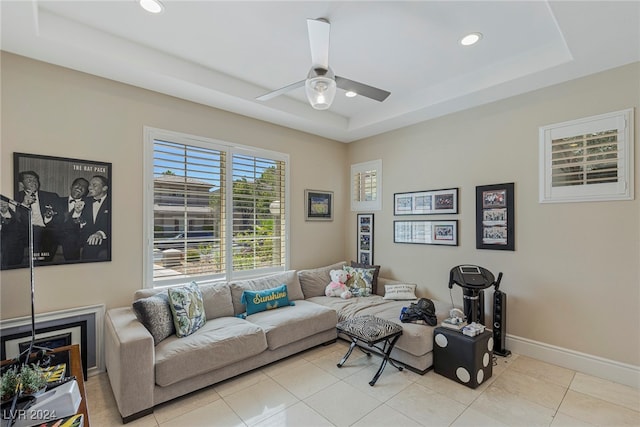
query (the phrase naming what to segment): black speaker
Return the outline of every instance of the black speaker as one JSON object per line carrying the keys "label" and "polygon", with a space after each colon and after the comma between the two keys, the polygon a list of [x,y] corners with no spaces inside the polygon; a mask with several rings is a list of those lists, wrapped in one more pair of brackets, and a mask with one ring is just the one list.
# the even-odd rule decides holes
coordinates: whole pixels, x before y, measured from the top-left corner
{"label": "black speaker", "polygon": [[493,306],[493,322],[494,354],[505,357],[511,354],[511,352],[505,348],[506,330],[506,306],[507,298],[504,292],[498,290],[494,291]]}

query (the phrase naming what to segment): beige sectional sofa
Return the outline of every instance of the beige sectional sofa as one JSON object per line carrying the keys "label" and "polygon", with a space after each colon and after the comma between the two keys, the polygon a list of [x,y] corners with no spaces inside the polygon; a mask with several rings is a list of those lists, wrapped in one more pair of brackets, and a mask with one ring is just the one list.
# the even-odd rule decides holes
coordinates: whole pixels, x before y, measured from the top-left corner
{"label": "beige sectional sofa", "polygon": [[[383,299],[385,279],[379,278],[378,295],[343,300],[324,296],[324,288],[330,281],[329,270],[342,267],[345,263],[340,263],[329,266],[310,270],[290,271],[256,279],[200,285],[207,320],[203,327],[191,335],[182,338],[172,335],[158,342],[138,318],[131,306],[107,310],[105,318],[105,362],[115,399],[123,421],[127,422],[152,412],[154,406],[316,346],[332,342],[337,338],[336,325],[339,320],[360,315],[372,314],[403,325],[403,334],[391,355],[393,359],[422,374],[432,365],[432,326],[400,323],[399,318],[400,309],[412,301],[392,301]],[[244,290],[262,290],[276,287],[284,283],[287,285],[288,299],[296,304],[249,315],[244,319],[236,316],[246,311],[240,299]],[[167,290],[157,289],[144,289],[135,292],[134,301],[149,298]],[[445,317],[447,308],[444,303],[434,301],[439,321]]]}
{"label": "beige sectional sofa", "polygon": [[[398,339],[390,356],[394,361],[399,362],[412,371],[423,374],[431,368],[433,363],[432,351],[433,347],[433,331],[435,327],[422,324],[403,323],[399,320],[401,309],[416,301],[408,300],[399,301],[384,299],[385,285],[399,282],[379,277],[378,282],[373,295],[366,297],[357,297],[346,299],[324,296],[324,290],[330,269],[341,269],[345,262],[312,270],[299,271],[299,274],[303,292],[306,300],[335,310],[338,316],[338,321],[360,316],[371,315],[400,324],[403,328],[403,335]],[[450,304],[432,299],[435,307],[438,324],[449,316]],[[349,339],[346,335],[341,338]]]}

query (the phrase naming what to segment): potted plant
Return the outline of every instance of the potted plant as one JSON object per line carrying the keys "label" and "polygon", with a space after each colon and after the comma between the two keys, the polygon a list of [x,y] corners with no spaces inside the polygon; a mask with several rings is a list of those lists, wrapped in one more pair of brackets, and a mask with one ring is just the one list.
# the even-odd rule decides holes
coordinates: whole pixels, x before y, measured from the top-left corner
{"label": "potted plant", "polygon": [[1,376],[0,381],[0,398],[2,402],[7,401],[13,398],[17,391],[19,382],[19,376],[15,367],[11,367]]}
{"label": "potted plant", "polygon": [[40,367],[36,365],[24,365],[20,372],[20,386],[23,394],[28,395],[32,395],[37,394],[45,389],[47,383],[47,379],[44,373]]}

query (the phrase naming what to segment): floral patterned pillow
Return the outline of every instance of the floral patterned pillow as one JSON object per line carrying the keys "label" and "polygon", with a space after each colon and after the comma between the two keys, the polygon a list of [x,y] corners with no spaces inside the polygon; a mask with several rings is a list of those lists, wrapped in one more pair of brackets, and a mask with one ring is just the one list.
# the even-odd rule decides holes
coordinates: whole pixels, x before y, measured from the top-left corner
{"label": "floral patterned pillow", "polygon": [[350,276],[346,283],[347,286],[354,296],[359,297],[369,297],[372,293],[372,285],[375,272],[375,268],[370,269],[360,268],[356,268],[348,266],[344,266],[343,268]]}
{"label": "floral patterned pillow", "polygon": [[377,282],[381,266],[379,265],[372,265],[360,263],[356,263],[353,259],[350,263],[350,266],[356,268],[374,269],[374,273],[372,283],[372,294],[377,294]]}
{"label": "floral patterned pillow", "polygon": [[202,294],[197,284],[193,282],[188,285],[174,288],[169,288],[168,293],[170,305],[176,330],[177,337],[185,337],[192,334],[203,326],[206,321]]}

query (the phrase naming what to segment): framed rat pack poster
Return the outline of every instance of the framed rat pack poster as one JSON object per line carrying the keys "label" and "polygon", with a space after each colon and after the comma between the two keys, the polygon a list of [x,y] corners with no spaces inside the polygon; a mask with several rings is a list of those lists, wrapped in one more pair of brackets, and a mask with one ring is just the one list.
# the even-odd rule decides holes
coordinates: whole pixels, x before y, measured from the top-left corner
{"label": "framed rat pack poster", "polygon": [[[38,266],[92,262],[110,261],[112,244],[112,210],[111,206],[112,190],[112,164],[104,162],[56,157],[22,153],[14,153],[14,201],[29,209],[32,220],[34,264]],[[17,252],[28,258],[28,239],[18,237],[12,250]]]}

